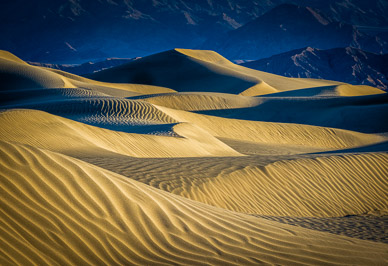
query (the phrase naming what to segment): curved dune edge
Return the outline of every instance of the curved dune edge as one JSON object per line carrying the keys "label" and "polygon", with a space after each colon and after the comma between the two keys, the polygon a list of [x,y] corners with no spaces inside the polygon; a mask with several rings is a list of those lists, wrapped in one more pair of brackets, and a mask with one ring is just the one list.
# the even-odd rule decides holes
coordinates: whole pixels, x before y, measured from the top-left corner
{"label": "curved dune edge", "polygon": [[284,144],[288,144],[325,149],[340,149],[368,145],[385,141],[387,138],[379,135],[369,134],[365,134],[346,130],[299,124],[266,122],[231,119],[224,118],[207,115],[197,114],[185,111],[172,109],[166,107],[154,105],[160,110],[176,120],[180,122],[187,122],[195,124],[199,126],[214,136],[222,138],[236,139],[242,141],[248,141],[278,145]]}
{"label": "curved dune edge", "polygon": [[388,260],[387,245],[349,238],[303,229],[223,210],[175,196],[99,168],[93,167],[83,162],[61,155],[27,146],[0,142],[0,187],[2,195],[0,209],[0,223],[2,252],[0,258],[1,264],[58,264],[62,265],[107,264],[202,264],[223,265],[227,264],[242,265],[262,263],[283,264],[343,264],[366,265],[385,264]]}
{"label": "curved dune edge", "polygon": [[66,154],[71,156],[92,155],[98,154],[112,157],[112,153],[135,157],[186,157],[209,156],[240,156],[242,155],[225,144],[198,127],[188,125],[181,125],[177,126],[182,134],[181,137],[176,137],[160,136],[125,133],[91,126],[47,113],[42,111],[17,109],[11,109],[11,110],[0,112],[0,140],[16,142]]}

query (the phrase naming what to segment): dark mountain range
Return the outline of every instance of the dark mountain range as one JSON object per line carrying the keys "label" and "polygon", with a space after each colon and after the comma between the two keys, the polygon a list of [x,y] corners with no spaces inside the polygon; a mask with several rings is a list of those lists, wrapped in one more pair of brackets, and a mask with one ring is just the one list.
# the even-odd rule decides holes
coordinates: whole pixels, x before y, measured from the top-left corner
{"label": "dark mountain range", "polygon": [[216,36],[205,43],[201,48],[214,50],[230,59],[242,59],[263,58],[291,50],[308,46],[315,47],[322,49],[351,46],[373,52],[380,53],[388,52],[388,42],[383,38],[378,39],[374,36],[370,36],[357,30],[355,26],[341,22],[338,22],[319,11],[309,7],[302,7],[289,4],[283,4],[275,8],[258,18],[235,30],[229,32],[221,36]]}
{"label": "dark mountain range", "polygon": [[388,54],[381,55],[370,53],[354,48],[349,47],[345,48],[338,48],[326,50],[322,50],[309,47],[308,48],[300,49],[273,56],[269,58],[259,60],[241,64],[247,67],[259,70],[289,77],[314,78],[331,80],[344,82],[352,84],[373,86],[382,89],[387,90],[388,86]]}
{"label": "dark mountain range", "polygon": [[[81,63],[89,60],[94,61],[110,57],[137,57],[178,47],[187,48],[199,48],[207,39],[221,36],[228,31],[236,29],[261,16],[266,12],[283,3],[291,3],[310,6],[321,10],[329,21],[342,21],[366,28],[380,29],[388,26],[388,7],[385,0],[369,1],[366,5],[364,0],[329,0],[325,1],[315,0],[254,0],[250,1],[242,0],[101,0],[92,1],[84,0],[63,0],[59,1],[41,0],[33,1],[15,0],[0,2],[1,36],[0,49],[8,50],[29,61],[56,63]],[[239,49],[244,53],[232,56],[240,59],[248,54],[243,50],[261,48],[242,40],[232,46],[232,39],[227,43],[235,48],[243,44],[248,46]],[[354,33],[352,29],[341,24],[334,27],[333,38]],[[285,16],[278,18],[277,25],[265,25],[271,27],[287,26],[287,19],[297,19]],[[380,48],[373,38],[363,42],[375,50]],[[302,28],[298,30],[308,35],[312,33]],[[302,47],[311,46],[322,47],[304,42]],[[286,51],[277,49],[276,53]],[[305,38],[313,39],[314,35]],[[255,56],[248,59],[260,58]],[[240,31],[245,31],[243,26]],[[270,42],[267,46],[274,45]]]}
{"label": "dark mountain range", "polygon": [[142,1],[116,0],[100,0],[96,1],[68,0],[57,1],[43,0],[34,1],[17,0],[13,1],[3,1],[0,6],[1,30],[2,39],[0,49],[8,50],[29,61],[48,62],[61,62],[80,63],[88,60],[112,57],[135,57],[177,47],[194,47],[216,33],[220,33],[237,28],[255,18],[284,0],[263,1],[257,0],[250,1],[238,0],[205,1],[189,0],[146,0]]}
{"label": "dark mountain range", "polygon": [[27,62],[32,65],[50,68],[57,69],[78,75],[83,75],[92,73],[113,67],[133,61],[139,58],[107,58],[106,60],[95,62],[88,62],[81,64],[53,64],[47,63]]}

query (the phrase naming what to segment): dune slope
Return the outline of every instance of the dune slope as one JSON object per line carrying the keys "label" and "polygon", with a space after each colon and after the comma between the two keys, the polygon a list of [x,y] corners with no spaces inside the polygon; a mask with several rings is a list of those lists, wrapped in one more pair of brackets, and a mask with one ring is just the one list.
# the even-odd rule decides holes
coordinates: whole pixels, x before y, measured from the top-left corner
{"label": "dune slope", "polygon": [[316,264],[328,263],[333,264],[384,264],[388,258],[387,250],[385,245],[302,229],[222,210],[162,192],[123,177],[58,154],[30,147],[5,142],[1,142],[1,162],[0,189],[5,200],[1,201],[0,226],[2,233],[2,254],[0,258],[2,264],[145,264],[228,264],[235,265],[264,263],[287,264],[303,263]]}

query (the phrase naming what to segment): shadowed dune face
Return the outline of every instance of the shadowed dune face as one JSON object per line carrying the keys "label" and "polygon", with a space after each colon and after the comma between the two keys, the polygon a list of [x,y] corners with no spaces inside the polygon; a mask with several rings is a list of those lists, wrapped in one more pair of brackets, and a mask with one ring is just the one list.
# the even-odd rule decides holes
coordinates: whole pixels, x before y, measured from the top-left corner
{"label": "shadowed dune face", "polygon": [[[60,71],[29,65],[8,52],[0,51],[0,220],[0,265],[30,264],[69,265],[162,264],[205,265],[298,264],[383,265],[388,262],[388,256],[385,231],[378,227],[385,226],[388,209],[388,165],[386,116],[388,109],[386,93],[374,88],[321,80],[287,78],[238,66],[212,51],[174,49],[94,74],[90,79]],[[312,230],[285,224],[305,225]],[[315,230],[323,225],[325,233]],[[355,218],[350,222],[345,219],[348,215]],[[344,231],[348,237],[340,236]]]}
{"label": "shadowed dune face", "polygon": [[[107,82],[130,83],[134,83],[150,85],[154,85],[171,88],[178,91],[202,91],[239,93],[257,84],[260,81],[254,77],[237,73],[222,65],[214,63],[214,60],[202,60],[208,56],[197,58],[182,53],[178,50],[173,50],[139,59],[133,62],[89,75],[89,78]],[[217,54],[221,62],[223,58]]]}

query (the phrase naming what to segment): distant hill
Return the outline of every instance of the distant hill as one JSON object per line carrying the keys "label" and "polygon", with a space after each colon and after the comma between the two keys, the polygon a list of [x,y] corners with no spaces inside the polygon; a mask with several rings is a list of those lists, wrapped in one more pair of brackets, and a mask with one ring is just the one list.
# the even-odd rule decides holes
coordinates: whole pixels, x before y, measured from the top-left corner
{"label": "distant hill", "polygon": [[50,68],[54,69],[58,69],[64,71],[78,75],[83,75],[92,73],[113,67],[133,61],[139,58],[107,58],[106,60],[95,62],[88,62],[81,64],[53,64],[47,63],[27,62],[32,65]]}
{"label": "distant hill", "polygon": [[[386,0],[367,1],[363,0],[273,0],[269,1],[255,0],[209,0],[205,1],[191,0],[64,0],[60,1],[42,0],[30,1],[16,0],[12,1],[1,1],[0,6],[1,25],[0,30],[0,49],[11,51],[25,60],[37,62],[72,64],[101,60],[111,57],[130,57],[145,56],[150,54],[175,48],[200,48],[208,38],[218,38],[232,29],[232,39],[226,41],[227,49],[217,50],[228,57],[229,55],[238,59],[253,59],[308,46],[323,48],[331,48],[335,45],[350,45],[352,41],[353,28],[339,23],[344,22],[357,28],[370,29],[378,33],[384,28],[388,28],[388,5]],[[313,7],[299,13],[286,12],[280,16],[267,15],[267,19],[280,23],[261,25],[257,22],[253,22],[253,27],[249,22],[259,18],[268,11],[284,3]],[[370,46],[376,51],[388,39],[381,37],[370,36],[360,41],[363,45],[355,46],[365,49]],[[329,30],[322,26],[314,27],[314,14],[329,20],[333,29]],[[265,34],[260,33],[260,29],[271,29],[275,37],[273,41],[266,39]],[[302,22],[297,31],[292,30],[292,21],[297,22],[300,18]],[[297,35],[290,41],[281,34],[286,28],[290,36]],[[240,38],[240,32],[245,32],[254,39]],[[329,37],[316,39],[316,34],[324,33]],[[258,32],[247,30],[251,27],[258,28]],[[310,19],[303,18],[303,13],[309,15]],[[306,42],[315,38],[316,42]],[[266,51],[270,47],[275,51]],[[256,53],[262,51],[263,56]],[[241,58],[250,55],[253,57]],[[221,39],[222,45],[225,39]],[[235,54],[231,53],[235,49]]]}
{"label": "distant hill", "polygon": [[258,18],[235,30],[233,30],[220,36],[215,36],[203,44],[201,48],[214,50],[219,53],[230,59],[258,59],[267,57],[284,52],[309,46],[324,49],[350,46],[377,53],[383,53],[388,52],[388,40],[385,35],[377,37],[368,35],[358,30],[357,27],[346,23],[336,21],[336,19],[316,9],[308,7],[303,7],[290,4],[284,4],[276,7]]}
{"label": "distant hill", "polygon": [[344,82],[352,84],[374,86],[386,90],[388,89],[388,54],[380,55],[367,52],[354,48],[349,47],[324,50],[309,47],[280,54],[267,58],[255,61],[248,62],[240,65],[259,70],[289,77],[314,78],[331,80]]}

